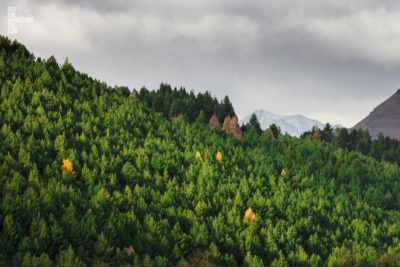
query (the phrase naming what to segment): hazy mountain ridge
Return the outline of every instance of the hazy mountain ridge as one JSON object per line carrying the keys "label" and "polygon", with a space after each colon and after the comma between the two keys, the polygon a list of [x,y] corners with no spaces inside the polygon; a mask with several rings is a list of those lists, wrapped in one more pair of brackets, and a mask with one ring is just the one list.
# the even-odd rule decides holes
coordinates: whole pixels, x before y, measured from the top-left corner
{"label": "hazy mountain ridge", "polygon": [[[249,121],[251,116],[254,114],[256,115],[261,127],[263,130],[267,128],[272,124],[275,124],[280,127],[282,132],[290,134],[290,135],[299,137],[303,133],[310,130],[315,126],[322,128],[326,125],[325,124],[317,120],[309,118],[305,116],[300,114],[292,115],[280,115],[264,110],[257,110],[252,113],[246,116],[240,120],[240,124],[245,124]],[[335,125],[334,128],[338,128],[342,126],[339,125]]]}

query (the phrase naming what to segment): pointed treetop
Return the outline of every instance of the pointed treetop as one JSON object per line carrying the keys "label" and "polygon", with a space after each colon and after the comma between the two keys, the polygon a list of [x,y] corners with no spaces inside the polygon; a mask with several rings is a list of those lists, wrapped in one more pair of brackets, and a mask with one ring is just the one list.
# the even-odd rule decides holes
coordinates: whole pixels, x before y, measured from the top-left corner
{"label": "pointed treetop", "polygon": [[131,246],[127,247],[126,246],[125,250],[128,255],[134,254],[135,252],[134,248]]}
{"label": "pointed treetop", "polygon": [[203,161],[203,159],[201,155],[200,151],[197,151],[195,155],[195,159],[198,160]]}
{"label": "pointed treetop", "polygon": [[209,121],[209,127],[214,127],[218,125],[219,123],[219,121],[216,115],[217,114],[213,114]]}
{"label": "pointed treetop", "polygon": [[322,139],[321,138],[321,133],[319,128],[315,126],[314,126],[312,131],[313,137],[313,139],[318,140]]}
{"label": "pointed treetop", "polygon": [[245,221],[249,222],[253,221],[256,217],[256,216],[252,209],[250,208],[248,208],[245,213],[244,218]]}
{"label": "pointed treetop", "polygon": [[222,154],[219,150],[216,154],[216,159],[220,164],[222,161]]}
{"label": "pointed treetop", "polygon": [[232,117],[228,116],[226,117],[225,118],[223,124],[223,130],[228,131],[229,131],[230,128],[231,118]]}
{"label": "pointed treetop", "polygon": [[242,135],[242,133],[238,122],[238,118],[235,116],[234,116],[231,118],[229,130],[235,137],[241,137]]}
{"label": "pointed treetop", "polygon": [[71,161],[67,159],[64,159],[61,168],[62,171],[71,172],[73,171],[73,165]]}

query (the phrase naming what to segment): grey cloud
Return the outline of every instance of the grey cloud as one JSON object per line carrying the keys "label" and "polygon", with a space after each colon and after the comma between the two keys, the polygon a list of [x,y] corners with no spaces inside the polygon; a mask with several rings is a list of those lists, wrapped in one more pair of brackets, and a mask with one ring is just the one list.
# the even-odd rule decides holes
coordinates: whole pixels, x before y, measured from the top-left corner
{"label": "grey cloud", "polygon": [[[21,26],[18,35],[9,37],[18,39],[39,56],[45,57],[54,54],[61,63],[66,56],[77,68],[109,83],[139,88],[143,85],[155,89],[163,81],[197,91],[209,90],[218,96],[229,95],[239,116],[243,116],[257,108],[264,108],[273,112],[287,114],[302,113],[320,120],[351,126],[363,118],[376,105],[394,92],[399,87],[400,49],[400,32],[398,28],[400,21],[400,1],[361,0],[349,1],[342,0],[252,1],[226,0],[118,1],[73,0],[69,1],[26,1],[20,0],[0,3],[0,8],[5,9],[10,5],[17,5],[35,17],[35,24]],[[0,31],[6,34],[6,23],[0,23]],[[0,21],[6,22],[5,12],[1,14]]]}

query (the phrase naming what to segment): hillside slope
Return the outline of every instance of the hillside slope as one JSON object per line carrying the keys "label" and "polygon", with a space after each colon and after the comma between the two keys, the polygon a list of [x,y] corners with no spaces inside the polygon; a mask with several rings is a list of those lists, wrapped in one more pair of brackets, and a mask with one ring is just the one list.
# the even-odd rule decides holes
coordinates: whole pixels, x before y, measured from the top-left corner
{"label": "hillside slope", "polygon": [[386,136],[393,138],[400,139],[400,88],[397,92],[388,99],[379,105],[365,118],[353,127],[355,129],[361,129],[368,130],[370,133],[372,138],[377,138],[378,134],[381,132]]}
{"label": "hillside slope", "polygon": [[380,162],[356,153],[333,149],[331,145],[309,139],[302,140],[288,136],[273,138],[266,132],[260,135],[250,134],[238,139],[216,127],[211,129],[203,122],[188,123],[181,117],[168,120],[119,88],[113,88],[76,71],[69,62],[59,65],[52,57],[47,60],[36,59],[21,45],[0,37],[0,222],[0,266],[173,266],[178,265],[221,266],[299,266],[396,264],[400,250],[400,171],[398,165]]}

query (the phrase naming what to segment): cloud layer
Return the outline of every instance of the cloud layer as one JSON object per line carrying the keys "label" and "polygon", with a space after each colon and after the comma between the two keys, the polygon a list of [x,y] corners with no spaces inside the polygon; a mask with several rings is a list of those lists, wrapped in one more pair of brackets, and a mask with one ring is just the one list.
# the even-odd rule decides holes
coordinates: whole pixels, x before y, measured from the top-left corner
{"label": "cloud layer", "polygon": [[[339,0],[255,1],[224,0],[120,1],[56,1],[23,0],[1,2],[0,32],[22,42],[38,56],[47,57],[54,54],[61,63],[67,57],[77,68],[111,84],[127,85],[132,88],[139,88],[144,85],[149,88],[156,88],[161,81],[199,91],[209,90],[218,96],[229,95],[239,116],[243,117],[255,109],[263,109],[282,114],[302,114],[324,121],[339,123],[350,127],[367,115],[375,106],[395,92],[400,85],[400,1],[361,0],[349,1]],[[18,25],[18,34],[7,34],[7,6],[17,6],[17,15],[34,16],[34,24]]]}

